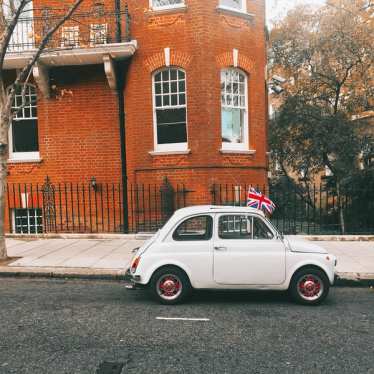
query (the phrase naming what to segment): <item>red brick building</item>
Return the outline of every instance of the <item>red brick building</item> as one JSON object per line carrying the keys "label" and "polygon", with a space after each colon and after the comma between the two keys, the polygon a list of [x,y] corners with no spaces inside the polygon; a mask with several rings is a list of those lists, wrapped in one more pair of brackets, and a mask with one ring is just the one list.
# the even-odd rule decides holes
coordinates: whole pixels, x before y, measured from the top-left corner
{"label": "red brick building", "polygon": [[[128,184],[161,184],[165,176],[172,186],[183,184],[195,192],[189,195],[189,203],[208,202],[211,184],[266,184],[267,172],[267,113],[265,79],[266,56],[265,43],[265,0],[128,0],[127,4],[118,0],[85,0],[76,15],[57,32],[33,72],[33,83],[28,92],[29,97],[35,99],[23,111],[19,112],[10,132],[9,183],[43,183],[47,174],[55,185],[63,182],[88,183],[93,180],[98,184],[121,183],[127,179]],[[32,14],[33,24],[28,20],[16,30],[6,57],[5,65],[11,82],[13,72],[24,65],[31,50],[37,42],[38,31],[48,19],[52,20],[60,10],[61,1],[34,0]],[[10,197],[10,209],[15,204]],[[34,33],[26,33],[30,26]]]}

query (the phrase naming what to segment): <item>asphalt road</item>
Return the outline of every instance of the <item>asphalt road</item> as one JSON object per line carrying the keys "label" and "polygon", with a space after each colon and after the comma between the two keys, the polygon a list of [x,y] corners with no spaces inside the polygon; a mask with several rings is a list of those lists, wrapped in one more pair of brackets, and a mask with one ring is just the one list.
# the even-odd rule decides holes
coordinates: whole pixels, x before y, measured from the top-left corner
{"label": "asphalt road", "polygon": [[[194,295],[188,304],[172,307],[161,306],[151,301],[143,291],[126,291],[120,283],[111,282],[11,279],[0,279],[0,374],[17,373],[57,374],[64,373],[116,374],[115,370],[105,370],[104,362],[118,363],[123,366],[122,373],[348,373],[374,373],[374,290],[366,288],[334,288],[323,306],[309,307],[295,305],[282,293],[260,293],[246,292],[234,293],[200,292]],[[156,318],[204,318],[209,320],[201,321],[164,320]]]}

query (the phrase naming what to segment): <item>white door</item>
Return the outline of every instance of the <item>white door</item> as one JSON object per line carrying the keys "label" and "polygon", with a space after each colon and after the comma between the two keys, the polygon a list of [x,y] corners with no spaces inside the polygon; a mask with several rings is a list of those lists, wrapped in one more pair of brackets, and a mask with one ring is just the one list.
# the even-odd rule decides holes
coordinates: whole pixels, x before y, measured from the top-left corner
{"label": "white door", "polygon": [[213,269],[214,279],[216,283],[229,285],[277,285],[285,282],[285,248],[282,242],[269,227],[262,218],[258,216],[231,214],[222,214],[216,216],[214,239],[214,260]]}

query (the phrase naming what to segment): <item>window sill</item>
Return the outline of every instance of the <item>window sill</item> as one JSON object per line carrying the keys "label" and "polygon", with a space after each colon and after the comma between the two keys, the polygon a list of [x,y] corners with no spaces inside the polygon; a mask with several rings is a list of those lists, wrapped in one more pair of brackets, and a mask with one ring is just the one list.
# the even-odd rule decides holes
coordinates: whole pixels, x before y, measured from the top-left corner
{"label": "window sill", "polygon": [[187,11],[187,7],[185,4],[181,4],[181,5],[169,7],[161,8],[149,8],[148,13],[151,15],[160,15],[174,13],[186,12]]}
{"label": "window sill", "polygon": [[243,18],[247,20],[254,20],[252,19],[256,16],[254,14],[245,12],[241,10],[238,10],[233,8],[225,7],[221,5],[222,6],[217,6],[216,10],[220,13],[224,13],[229,14],[229,15]]}
{"label": "window sill", "polygon": [[171,155],[186,155],[191,153],[191,150],[189,149],[185,150],[183,150],[177,151],[179,150],[161,151],[151,151],[148,153],[152,156],[156,156]]}
{"label": "window sill", "polygon": [[8,159],[7,162],[8,164],[12,164],[29,163],[40,163],[44,160],[40,158],[32,158],[26,159],[26,158],[24,159]]}
{"label": "window sill", "polygon": [[252,155],[256,153],[256,150],[247,150],[231,149],[233,150],[227,149],[220,149],[220,153],[225,154],[239,154],[248,155]]}

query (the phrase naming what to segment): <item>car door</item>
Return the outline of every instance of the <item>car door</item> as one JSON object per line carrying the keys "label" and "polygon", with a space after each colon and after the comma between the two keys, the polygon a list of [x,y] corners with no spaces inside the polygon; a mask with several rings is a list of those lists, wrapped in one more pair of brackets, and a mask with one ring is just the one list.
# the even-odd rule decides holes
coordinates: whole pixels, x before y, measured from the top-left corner
{"label": "car door", "polygon": [[213,274],[215,283],[230,285],[277,285],[283,283],[285,279],[285,248],[283,242],[279,239],[275,233],[259,215],[239,214],[221,214],[216,217],[213,248],[214,252],[213,265]]}

